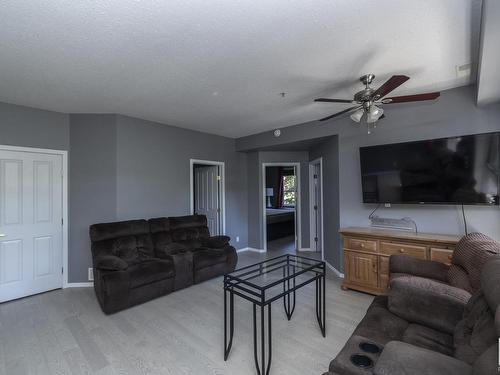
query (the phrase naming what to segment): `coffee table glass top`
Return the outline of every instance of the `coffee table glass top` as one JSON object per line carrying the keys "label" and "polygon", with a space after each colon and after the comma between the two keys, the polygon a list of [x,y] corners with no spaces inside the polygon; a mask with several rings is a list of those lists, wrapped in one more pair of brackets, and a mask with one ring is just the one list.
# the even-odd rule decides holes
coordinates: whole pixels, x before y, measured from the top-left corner
{"label": "coffee table glass top", "polygon": [[270,259],[241,268],[225,276],[224,282],[227,289],[231,289],[234,293],[259,304],[267,304],[283,296],[285,284],[288,292],[295,290],[317,279],[324,274],[324,262],[320,260],[289,254]]}

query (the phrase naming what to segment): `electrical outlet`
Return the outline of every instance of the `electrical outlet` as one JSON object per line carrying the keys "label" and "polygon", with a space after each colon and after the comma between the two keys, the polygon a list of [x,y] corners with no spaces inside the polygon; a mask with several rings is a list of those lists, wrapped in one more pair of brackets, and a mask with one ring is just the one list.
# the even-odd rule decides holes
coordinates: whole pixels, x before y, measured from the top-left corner
{"label": "electrical outlet", "polygon": [[386,208],[391,208],[391,203],[385,203],[384,206]]}
{"label": "electrical outlet", "polygon": [[236,242],[239,242],[240,239],[239,236],[236,236]]}
{"label": "electrical outlet", "polygon": [[94,281],[93,268],[88,268],[88,280],[90,281]]}

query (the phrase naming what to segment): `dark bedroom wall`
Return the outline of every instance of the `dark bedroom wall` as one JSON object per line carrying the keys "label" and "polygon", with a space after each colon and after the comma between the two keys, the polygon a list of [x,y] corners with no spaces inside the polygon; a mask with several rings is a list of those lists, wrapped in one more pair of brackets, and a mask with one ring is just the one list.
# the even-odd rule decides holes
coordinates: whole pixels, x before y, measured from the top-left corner
{"label": "dark bedroom wall", "polygon": [[248,154],[248,161],[247,165],[248,177],[248,187],[247,185],[249,207],[248,216],[248,221],[249,225],[248,230],[249,246],[254,248],[263,249],[263,216],[262,197],[264,193],[262,189],[262,163],[300,162],[301,166],[301,193],[299,198],[301,203],[301,217],[302,239],[301,248],[309,248],[309,202],[308,169],[309,156],[307,151],[256,151]]}

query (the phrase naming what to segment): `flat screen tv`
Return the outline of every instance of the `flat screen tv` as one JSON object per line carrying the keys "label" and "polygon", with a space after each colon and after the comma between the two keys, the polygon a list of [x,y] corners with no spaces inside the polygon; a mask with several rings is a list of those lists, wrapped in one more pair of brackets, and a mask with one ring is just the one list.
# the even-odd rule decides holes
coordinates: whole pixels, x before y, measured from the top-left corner
{"label": "flat screen tv", "polygon": [[500,151],[500,132],[474,135],[365,147],[360,148],[360,154],[363,203],[438,204],[499,205]]}

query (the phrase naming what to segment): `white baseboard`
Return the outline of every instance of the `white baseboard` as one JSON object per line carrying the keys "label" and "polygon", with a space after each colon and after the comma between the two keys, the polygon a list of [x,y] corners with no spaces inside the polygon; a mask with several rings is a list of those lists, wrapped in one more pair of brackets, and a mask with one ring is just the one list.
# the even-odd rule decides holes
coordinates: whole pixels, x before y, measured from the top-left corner
{"label": "white baseboard", "polygon": [[246,248],[239,249],[238,248],[237,253],[248,251],[256,252],[261,253],[265,253],[266,251],[262,249],[260,249],[249,247],[244,247]]}
{"label": "white baseboard", "polygon": [[339,271],[334,267],[326,261],[325,262],[328,268],[332,271],[340,278],[344,278],[344,274]]}
{"label": "white baseboard", "polygon": [[93,287],[94,283],[92,282],[80,282],[78,283],[68,283],[63,287],[66,288],[72,288],[89,287]]}
{"label": "white baseboard", "polygon": [[299,248],[299,251],[302,252],[314,252],[316,251],[310,248]]}

